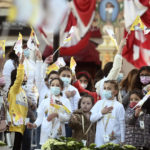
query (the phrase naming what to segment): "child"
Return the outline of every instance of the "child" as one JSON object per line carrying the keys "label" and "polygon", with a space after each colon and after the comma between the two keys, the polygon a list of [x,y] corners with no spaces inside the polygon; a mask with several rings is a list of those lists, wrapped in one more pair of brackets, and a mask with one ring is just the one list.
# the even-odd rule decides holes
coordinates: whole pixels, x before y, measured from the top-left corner
{"label": "child", "polygon": [[28,105],[27,98],[25,92],[22,88],[22,84],[24,79],[24,64],[23,66],[24,58],[24,54],[22,54],[22,59],[21,57],[19,67],[11,72],[11,82],[10,89],[8,94],[9,112],[9,113],[11,117],[11,124],[9,128],[10,133],[11,132],[15,132],[15,137],[13,150],[20,150],[22,142],[22,139],[25,128],[25,120],[27,116],[28,109]]}
{"label": "child", "polygon": [[96,126],[90,122],[90,115],[91,115],[90,111],[92,107],[94,104],[94,98],[91,96],[87,94],[83,95],[79,102],[78,108],[79,109],[75,111],[72,115],[70,120],[69,125],[73,130],[73,132],[72,137],[78,140],[79,141],[83,140],[86,141],[86,145],[91,145],[89,144],[94,143],[95,135],[95,128]]}
{"label": "child", "polygon": [[78,102],[80,98],[80,95],[78,91],[75,87],[71,85],[72,76],[72,72],[70,68],[66,66],[61,68],[60,68],[58,72],[59,74],[60,79],[62,80],[64,84],[64,88],[63,93],[68,99],[69,97],[69,99],[71,103],[73,113],[76,109],[77,111],[78,106]]}
{"label": "child", "polygon": [[97,102],[92,109],[91,112],[92,113],[90,119],[92,123],[97,122],[95,141],[95,142],[97,146],[98,147],[106,143],[110,143],[109,142],[118,144],[119,143],[124,142],[125,122],[124,123],[125,117],[125,112],[122,104],[117,101],[116,97],[118,93],[118,84],[113,80],[108,80],[104,82],[104,87],[103,96],[106,98],[102,100]]}
{"label": "child", "polygon": [[45,143],[48,138],[57,138],[61,136],[65,136],[65,122],[66,122],[70,119],[71,111],[71,106],[70,101],[66,98],[62,97],[61,92],[63,89],[63,82],[58,78],[54,78],[56,79],[52,79],[50,83],[50,87],[51,97],[43,100],[40,105],[37,111],[38,115],[37,119],[36,120],[33,124],[31,123],[29,123],[27,124],[28,128],[36,128],[40,126],[42,124],[41,128],[41,132],[40,143],[41,145]]}
{"label": "child", "polygon": [[[71,85],[72,77],[72,73],[71,69],[67,66],[60,68],[58,72],[59,74],[60,79],[63,81],[64,85],[63,96],[68,98],[70,100],[71,104],[72,111],[73,113],[76,109],[77,111],[78,106],[78,102],[80,98],[80,95],[78,91],[75,87]],[[67,121],[65,125],[66,131],[66,135],[67,137],[71,137],[72,136],[72,132],[68,125]]]}
{"label": "child", "polygon": [[143,95],[141,90],[134,90],[132,91],[131,91],[129,96],[130,98],[130,103],[126,111],[125,119],[126,125],[126,129],[125,140],[126,144],[129,144],[134,146],[138,149],[148,150],[148,149],[150,146],[150,115],[145,112],[143,108],[143,112],[141,108],[134,108],[138,102],[142,99]]}

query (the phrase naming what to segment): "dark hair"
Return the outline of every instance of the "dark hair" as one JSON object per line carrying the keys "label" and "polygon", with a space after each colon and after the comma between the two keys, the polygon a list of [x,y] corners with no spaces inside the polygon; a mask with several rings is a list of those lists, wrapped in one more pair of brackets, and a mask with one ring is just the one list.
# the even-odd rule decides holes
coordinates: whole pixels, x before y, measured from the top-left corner
{"label": "dark hair", "polygon": [[13,63],[15,67],[16,69],[19,64],[19,57],[15,54],[14,47],[15,46],[13,46],[10,51],[8,55],[8,58],[12,60],[13,60]]}
{"label": "dark hair", "polygon": [[58,75],[58,72],[56,71],[52,71],[46,76],[45,81],[48,81],[51,75],[54,74]]}
{"label": "dark hair", "polygon": [[85,98],[90,98],[92,103],[92,107],[94,104],[94,100],[93,96],[92,96],[88,94],[84,94],[80,99],[78,103],[78,109],[82,108],[81,107],[81,103],[84,97]]}
{"label": "dark hair", "polygon": [[107,77],[109,73],[113,66],[113,62],[109,62],[105,64],[103,71],[105,77]]}
{"label": "dark hair", "polygon": [[86,89],[90,91],[94,90],[93,89],[92,81],[91,77],[89,73],[85,71],[81,72],[78,72],[77,75],[77,79],[81,79],[79,78],[84,77],[88,80],[88,85]]}
{"label": "dark hair", "polygon": [[103,78],[104,76],[103,70],[99,69],[96,73],[94,79],[94,86],[96,83],[97,82]]}
{"label": "dark hair", "polygon": [[[118,84],[116,80],[107,80],[103,83],[108,83],[113,84],[116,91],[119,92],[119,89]],[[118,92],[116,96],[116,97],[118,101]]]}
{"label": "dark hair", "polygon": [[14,69],[11,73],[11,81],[10,87],[11,89],[11,85],[12,87],[16,79],[17,73],[17,69]]}
{"label": "dark hair", "polygon": [[145,70],[146,71],[150,72],[150,66],[145,66],[141,67],[135,80],[134,89],[135,89],[137,88],[141,90],[143,85],[140,81],[140,73]]}
{"label": "dark hair", "polygon": [[135,84],[135,80],[138,73],[139,72],[138,69],[132,69],[128,74],[126,78],[123,80],[122,80],[120,84],[121,90],[126,90],[126,92],[134,90],[133,89]]}
{"label": "dark hair", "polygon": [[137,89],[132,90],[129,94],[129,97],[133,94],[137,95],[141,100],[143,98],[143,94],[141,90]]}
{"label": "dark hair", "polygon": [[62,80],[59,78],[55,78],[51,80],[50,83],[50,87],[51,85],[54,80],[58,80],[62,89],[64,88],[64,84]]}
{"label": "dark hair", "polygon": [[61,67],[58,72],[59,76],[63,71],[69,71],[72,75],[72,70],[67,66],[63,66],[65,67]]}

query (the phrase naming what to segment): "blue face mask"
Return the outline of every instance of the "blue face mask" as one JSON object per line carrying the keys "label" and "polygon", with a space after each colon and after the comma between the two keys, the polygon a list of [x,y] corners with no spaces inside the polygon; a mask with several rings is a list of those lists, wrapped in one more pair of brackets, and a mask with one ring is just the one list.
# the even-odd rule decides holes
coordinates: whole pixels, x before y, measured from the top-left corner
{"label": "blue face mask", "polygon": [[123,73],[119,73],[118,78],[117,76],[117,81],[118,83],[122,81],[124,76]]}
{"label": "blue face mask", "polygon": [[68,86],[71,82],[71,78],[65,77],[61,77],[62,82],[63,80],[64,86]]}
{"label": "blue face mask", "polygon": [[27,59],[28,57],[29,59],[30,53],[29,49],[25,49],[24,51],[24,55]]}
{"label": "blue face mask", "polygon": [[50,88],[51,94],[56,96],[61,94],[59,93],[61,92],[60,89],[60,87],[56,87],[54,86]]}
{"label": "blue face mask", "polygon": [[112,98],[112,94],[111,90],[103,90],[103,96],[107,99],[111,99]]}

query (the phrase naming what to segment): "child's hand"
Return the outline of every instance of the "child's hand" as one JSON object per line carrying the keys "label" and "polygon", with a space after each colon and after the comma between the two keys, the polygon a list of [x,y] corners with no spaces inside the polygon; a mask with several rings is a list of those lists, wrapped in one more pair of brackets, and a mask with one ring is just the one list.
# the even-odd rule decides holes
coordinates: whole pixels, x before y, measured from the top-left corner
{"label": "child's hand", "polygon": [[49,64],[53,62],[53,55],[51,55],[47,57],[44,62],[47,64]]}
{"label": "child's hand", "polygon": [[135,113],[135,117],[139,117],[141,110],[141,108],[136,108]]}
{"label": "child's hand", "polygon": [[32,129],[36,128],[37,127],[36,124],[35,124],[28,122],[27,124],[27,128]]}
{"label": "child's hand", "polygon": [[123,49],[124,45],[126,45],[126,38],[125,38],[121,40],[119,47],[118,54],[121,54]]}
{"label": "child's hand", "polygon": [[22,53],[22,56],[19,62],[21,64],[23,64],[25,57],[24,58],[24,53]]}
{"label": "child's hand", "polygon": [[72,90],[74,91],[66,91],[65,93],[67,98],[69,98],[74,97],[74,96],[76,93],[76,91]]}
{"label": "child's hand", "polygon": [[51,114],[47,117],[47,121],[50,121],[55,118],[59,116],[58,115],[57,113],[53,113]]}
{"label": "child's hand", "polygon": [[38,50],[37,49],[35,54],[37,59],[38,60],[42,60],[42,55],[40,51]]}
{"label": "child's hand", "polygon": [[106,106],[102,109],[101,113],[104,114],[111,113],[113,109],[113,107],[112,106],[108,107]]}

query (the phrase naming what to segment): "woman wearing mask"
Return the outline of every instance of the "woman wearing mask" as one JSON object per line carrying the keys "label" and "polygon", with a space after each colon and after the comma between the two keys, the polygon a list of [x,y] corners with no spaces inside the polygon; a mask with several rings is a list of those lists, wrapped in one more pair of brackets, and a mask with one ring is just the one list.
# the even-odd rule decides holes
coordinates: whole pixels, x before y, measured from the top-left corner
{"label": "woman wearing mask", "polygon": [[41,128],[41,132],[40,143],[41,145],[45,143],[46,142],[48,138],[57,138],[61,136],[66,136],[65,131],[65,122],[66,122],[70,119],[71,111],[72,113],[70,101],[66,98],[62,97],[62,95],[61,93],[63,89],[63,83],[59,78],[55,78],[51,80],[50,85],[51,97],[43,100],[40,105],[37,111],[38,113],[38,115],[36,121],[33,123],[29,123],[27,124],[28,128],[36,128],[42,124]]}
{"label": "woman wearing mask", "polygon": [[[150,82],[150,66],[144,66],[142,67],[141,67],[135,79],[135,83],[133,87],[133,89],[137,89],[142,90],[144,87],[145,86],[149,84]],[[124,97],[123,100],[123,104],[126,109],[129,103],[129,95],[128,95]],[[145,102],[147,103],[150,101]],[[150,109],[149,107],[148,109]]]}

